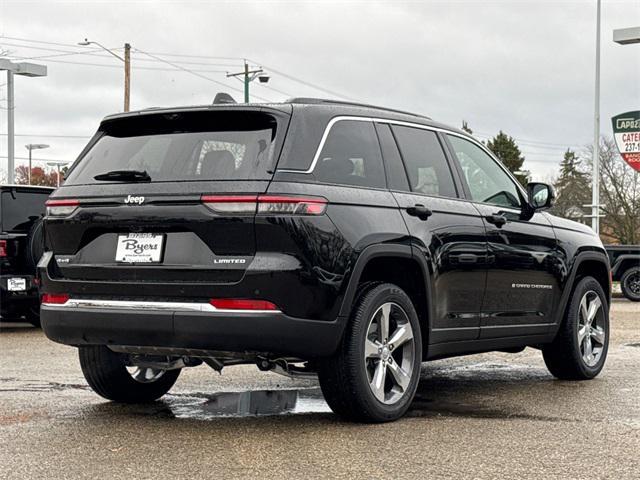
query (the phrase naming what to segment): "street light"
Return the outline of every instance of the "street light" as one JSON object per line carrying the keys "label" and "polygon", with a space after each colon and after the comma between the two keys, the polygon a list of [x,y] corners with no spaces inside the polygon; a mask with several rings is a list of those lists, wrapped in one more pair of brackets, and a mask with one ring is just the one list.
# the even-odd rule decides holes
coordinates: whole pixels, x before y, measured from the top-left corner
{"label": "street light", "polygon": [[96,45],[124,63],[124,111],[128,113],[130,106],[130,53],[131,47],[129,43],[124,43],[124,58],[118,55],[98,42],[90,41],[86,38],[83,42],[78,42],[78,45],[83,46]]}
{"label": "street light", "polygon": [[7,59],[0,59],[0,70],[7,70],[7,116],[8,120],[7,161],[7,178],[9,185],[14,182],[15,159],[14,116],[15,105],[14,100],[14,75],[18,75],[30,77],[42,77],[47,75],[47,67],[44,65],[26,62],[14,63]]}
{"label": "street light", "polygon": [[226,77],[233,77],[244,76],[244,103],[249,103],[249,83],[257,78],[260,83],[268,83],[270,79],[269,75],[265,74],[263,68],[258,68],[250,71],[248,63],[245,60],[244,65],[244,70],[240,72],[234,73],[227,73]]}
{"label": "street light", "polygon": [[629,28],[617,29],[613,31],[613,41],[621,45],[625,45],[629,44],[640,43],[640,27],[631,27]]}
{"label": "street light", "polygon": [[57,177],[56,175],[57,183],[57,187],[61,186],[60,185],[60,167],[66,165],[71,162],[65,161],[59,161],[57,162],[47,162],[48,167],[49,166],[56,167],[57,169]]}
{"label": "street light", "polygon": [[49,145],[45,144],[28,144],[24,146],[28,149],[29,153],[28,179],[28,184],[31,185],[32,167],[32,150],[42,149],[49,148]]}

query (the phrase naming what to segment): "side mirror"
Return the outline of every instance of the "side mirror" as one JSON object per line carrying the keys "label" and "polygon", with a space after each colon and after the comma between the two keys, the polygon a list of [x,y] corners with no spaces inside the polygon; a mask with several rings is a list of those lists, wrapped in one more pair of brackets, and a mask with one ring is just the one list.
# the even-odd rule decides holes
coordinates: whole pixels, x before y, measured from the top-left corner
{"label": "side mirror", "polygon": [[543,210],[552,207],[555,197],[555,193],[553,187],[547,184],[543,183],[532,182],[527,185],[528,197],[528,203],[534,211]]}

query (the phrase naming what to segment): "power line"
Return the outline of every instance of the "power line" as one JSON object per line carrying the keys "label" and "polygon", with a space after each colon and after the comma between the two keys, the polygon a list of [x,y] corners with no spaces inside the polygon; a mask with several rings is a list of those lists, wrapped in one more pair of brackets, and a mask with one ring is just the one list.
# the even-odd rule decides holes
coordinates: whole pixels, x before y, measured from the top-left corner
{"label": "power line", "polygon": [[[46,138],[65,138],[86,139],[90,139],[92,136],[73,135],[53,134],[16,134],[13,136],[20,137],[35,138],[39,137]],[[0,133],[0,136],[7,136],[7,133]]]}
{"label": "power line", "polygon": [[[222,86],[226,88],[231,89],[243,93],[243,90],[242,90],[206,76],[192,70],[188,69],[170,61],[161,58],[153,54],[146,52],[134,47],[134,50],[168,64],[174,67],[196,76],[203,79],[207,80]],[[254,97],[267,102],[271,101],[261,96],[254,95]]]}

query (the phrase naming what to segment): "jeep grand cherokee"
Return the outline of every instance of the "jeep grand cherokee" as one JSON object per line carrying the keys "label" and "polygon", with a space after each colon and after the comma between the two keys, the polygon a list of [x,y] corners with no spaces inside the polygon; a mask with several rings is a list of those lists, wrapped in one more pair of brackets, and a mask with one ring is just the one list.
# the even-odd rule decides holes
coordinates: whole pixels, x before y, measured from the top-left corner
{"label": "jeep grand cherokee", "polygon": [[608,349],[610,284],[609,264],[602,244],[588,227],[546,214],[554,195],[546,184],[530,183],[525,191],[484,145],[465,133],[418,115],[376,107],[312,99],[293,99],[282,104],[210,106],[142,111],[108,116],[70,170],[66,182],[49,200],[46,221],[47,252],[41,260],[43,329],[51,340],[78,347],[82,370],[90,386],[103,397],[120,402],[152,401],[169,391],[183,368],[204,363],[216,369],[245,362],[290,375],[317,375],[328,404],[338,414],[351,420],[380,422],[398,418],[408,409],[417,388],[421,362],[443,357],[496,350],[518,352],[528,346],[540,349],[551,374],[564,379],[591,379],[602,370]]}

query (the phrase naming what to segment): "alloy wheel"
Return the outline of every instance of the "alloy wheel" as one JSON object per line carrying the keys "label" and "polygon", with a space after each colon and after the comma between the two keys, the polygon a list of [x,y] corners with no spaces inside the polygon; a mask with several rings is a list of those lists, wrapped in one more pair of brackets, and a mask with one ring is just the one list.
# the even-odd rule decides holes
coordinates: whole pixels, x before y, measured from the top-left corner
{"label": "alloy wheel", "polygon": [[603,353],[606,340],[607,333],[605,329],[605,314],[601,299],[593,290],[589,290],[583,296],[580,303],[580,309],[578,319],[578,329],[577,333],[581,356],[585,364],[590,367],[594,367],[599,361]]}
{"label": "alloy wheel", "polygon": [[165,370],[146,367],[136,367],[127,367],[128,372],[134,380],[140,383],[152,383],[156,381],[164,375]]}
{"label": "alloy wheel", "polygon": [[397,303],[388,302],[379,307],[371,317],[367,330],[367,337],[365,341],[364,357],[370,389],[376,399],[385,404],[393,404],[399,401],[408,389],[413,373],[415,358],[414,333],[407,314]]}

